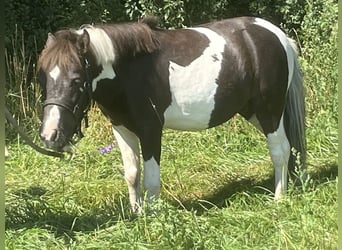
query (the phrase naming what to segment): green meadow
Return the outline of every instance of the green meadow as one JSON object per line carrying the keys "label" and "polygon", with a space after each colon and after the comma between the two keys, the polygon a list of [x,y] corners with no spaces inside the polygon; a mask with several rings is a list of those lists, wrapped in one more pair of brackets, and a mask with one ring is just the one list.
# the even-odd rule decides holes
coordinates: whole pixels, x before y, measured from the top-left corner
{"label": "green meadow", "polygon": [[336,212],[337,208],[337,162],[336,141],[333,134],[329,136],[329,140],[322,136],[322,146],[309,146],[308,166],[309,178],[299,189],[290,184],[288,196],[278,202],[273,201],[273,168],[269,158],[263,136],[241,119],[235,119],[226,125],[202,132],[176,132],[165,129],[162,153],[161,171],[162,185],[161,200],[152,211],[147,209],[139,216],[130,213],[126,185],[123,179],[120,153],[117,147],[108,153],[102,155],[98,149],[113,143],[110,126],[100,115],[97,110],[92,110],[91,127],[86,130],[86,137],[79,143],[74,156],[69,160],[61,160],[41,155],[19,141],[10,145],[10,155],[6,161],[6,245],[8,249],[335,249],[337,240]]}

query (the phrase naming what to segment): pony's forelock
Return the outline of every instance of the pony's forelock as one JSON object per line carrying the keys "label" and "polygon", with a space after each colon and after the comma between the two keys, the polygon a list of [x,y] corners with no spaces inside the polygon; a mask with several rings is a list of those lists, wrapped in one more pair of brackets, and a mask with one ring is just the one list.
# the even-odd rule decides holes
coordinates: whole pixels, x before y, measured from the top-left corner
{"label": "pony's forelock", "polygon": [[78,51],[75,45],[76,43],[76,37],[71,30],[63,30],[59,31],[55,34],[55,41],[51,44],[43,49],[39,58],[38,62],[37,69],[49,70],[56,66],[58,66],[63,69],[68,70],[71,64],[81,64],[80,59]]}

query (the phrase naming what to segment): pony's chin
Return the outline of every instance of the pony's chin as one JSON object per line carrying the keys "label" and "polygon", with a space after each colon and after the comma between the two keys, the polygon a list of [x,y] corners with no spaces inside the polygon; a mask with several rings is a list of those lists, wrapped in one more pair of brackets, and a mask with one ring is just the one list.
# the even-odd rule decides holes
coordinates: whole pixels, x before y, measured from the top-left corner
{"label": "pony's chin", "polygon": [[54,151],[62,153],[72,153],[72,148],[70,147],[72,147],[71,143],[68,143],[63,146],[62,145],[58,145],[55,143],[48,142],[44,142],[45,147],[46,147]]}
{"label": "pony's chin", "polygon": [[69,153],[70,153],[71,155],[72,151],[71,145],[68,145],[64,146],[61,150],[62,152]]}

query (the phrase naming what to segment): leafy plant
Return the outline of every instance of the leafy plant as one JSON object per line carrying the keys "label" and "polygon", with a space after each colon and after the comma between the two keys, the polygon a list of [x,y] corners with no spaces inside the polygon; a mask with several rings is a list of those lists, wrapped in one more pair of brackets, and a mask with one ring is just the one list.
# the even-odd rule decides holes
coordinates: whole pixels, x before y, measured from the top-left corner
{"label": "leafy plant", "polygon": [[154,15],[160,18],[161,27],[168,28],[180,28],[184,26],[184,2],[181,0],[174,1],[174,0],[161,1],[155,0],[138,0],[140,1],[132,0],[128,0],[125,4],[127,14],[131,20],[136,20],[148,15]]}

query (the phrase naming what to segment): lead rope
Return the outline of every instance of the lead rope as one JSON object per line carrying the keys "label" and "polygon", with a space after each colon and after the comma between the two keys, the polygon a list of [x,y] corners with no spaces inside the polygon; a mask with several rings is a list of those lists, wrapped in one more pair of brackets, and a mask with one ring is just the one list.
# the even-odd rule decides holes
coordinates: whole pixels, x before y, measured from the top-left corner
{"label": "lead rope", "polygon": [[161,118],[156,108],[156,105],[155,105],[150,97],[148,97],[148,98],[153,109],[160,123],[161,127],[163,127],[163,123]]}
{"label": "lead rope", "polygon": [[23,139],[27,144],[40,153],[50,156],[57,157],[64,159],[64,154],[62,153],[47,150],[35,144],[22,129],[17,122],[12,116],[6,106],[5,107],[5,114],[6,118],[9,122]]}

